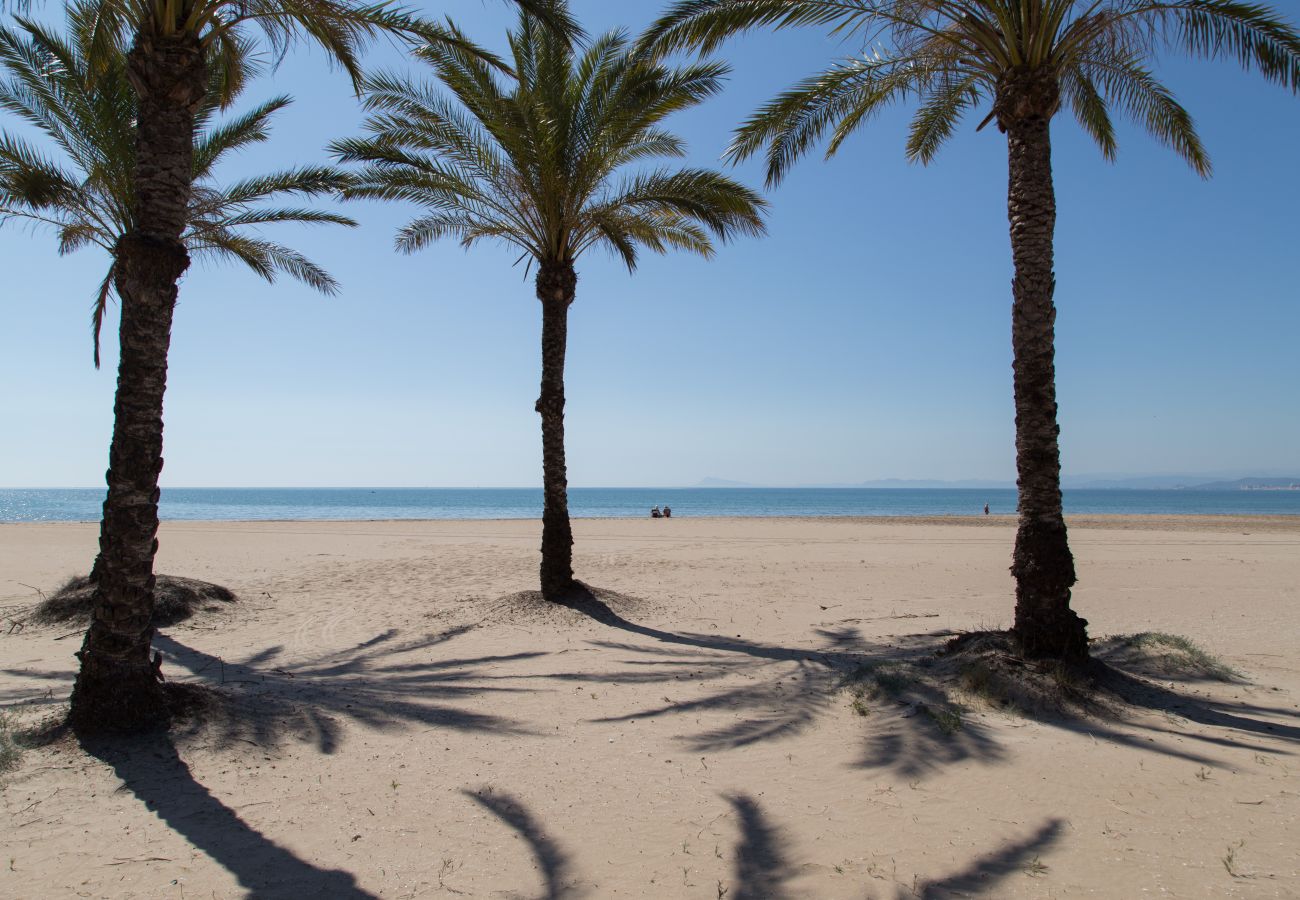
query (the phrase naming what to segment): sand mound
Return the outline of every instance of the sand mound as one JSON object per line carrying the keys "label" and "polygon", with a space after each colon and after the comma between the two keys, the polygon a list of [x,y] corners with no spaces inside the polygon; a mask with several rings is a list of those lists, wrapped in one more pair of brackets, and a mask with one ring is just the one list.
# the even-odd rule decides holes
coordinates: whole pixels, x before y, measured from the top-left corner
{"label": "sand mound", "polygon": [[1161,680],[1210,680],[1237,683],[1245,681],[1241,674],[1192,641],[1179,635],[1156,632],[1144,632],[1135,634],[1110,636],[1095,642],[1092,651],[1094,658],[1128,674]]}
{"label": "sand mound", "polygon": [[525,591],[509,594],[485,602],[481,611],[481,621],[485,623],[510,625],[545,626],[568,629],[587,624],[606,622],[611,613],[617,617],[639,619],[653,616],[663,611],[662,604],[579,583],[574,592],[562,602],[554,602],[544,599],[540,591]]}
{"label": "sand mound", "polygon": [[[225,604],[232,603],[239,599],[233,592],[222,586],[194,579],[159,574],[155,589],[154,626],[163,627],[185,621],[199,612],[217,611]],[[70,579],[52,595],[39,604],[31,617],[31,621],[40,624],[85,624],[90,621],[95,585],[88,576],[78,576]]]}

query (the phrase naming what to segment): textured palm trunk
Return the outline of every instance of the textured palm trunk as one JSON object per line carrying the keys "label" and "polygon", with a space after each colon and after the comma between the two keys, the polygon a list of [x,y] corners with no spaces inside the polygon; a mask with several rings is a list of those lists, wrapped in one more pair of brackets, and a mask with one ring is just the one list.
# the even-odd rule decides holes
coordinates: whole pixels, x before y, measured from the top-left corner
{"label": "textured palm trunk", "polygon": [[129,73],[138,95],[136,186],[136,230],[123,236],[116,247],[117,271],[115,285],[121,302],[120,359],[106,495],[101,531],[93,619],[79,654],[81,665],[72,694],[71,721],[80,732],[139,731],[163,724],[168,717],[161,687],[160,657],[150,658],[155,579],[153,565],[157,549],[159,475],[162,468],[163,406],[172,320],[177,294],[177,282],[190,263],[182,240],[191,190],[194,110],[207,88],[206,66],[199,44],[191,39],[157,39],[140,33],[128,58]]}
{"label": "textured palm trunk", "polygon": [[541,264],[536,280],[536,293],[542,305],[542,373],[539,397],[535,407],[541,417],[543,453],[544,499],[540,578],[543,597],[552,601],[561,601],[573,586],[572,555],[573,540],[567,501],[567,474],[564,439],[564,370],[567,340],[567,314],[575,295],[577,277],[571,262]]}
{"label": "textured palm trunk", "polygon": [[1019,515],[1012,570],[1016,582],[1015,635],[1026,656],[1080,662],[1087,658],[1086,622],[1070,609],[1070,592],[1076,578],[1063,516],[1054,365],[1054,249],[1055,203],[1051,167],[1050,121],[1060,102],[1055,78],[1045,73],[1015,72],[1002,80],[997,103],[1000,128],[1007,134],[1009,153],[1008,215],[1014,264],[1012,330]]}

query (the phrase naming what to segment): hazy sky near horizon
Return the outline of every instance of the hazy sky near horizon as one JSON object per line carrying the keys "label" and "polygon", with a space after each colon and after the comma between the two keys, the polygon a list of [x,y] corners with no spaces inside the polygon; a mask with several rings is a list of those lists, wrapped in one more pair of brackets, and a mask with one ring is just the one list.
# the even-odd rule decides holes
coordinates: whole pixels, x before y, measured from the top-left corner
{"label": "hazy sky near horizon", "polygon": [[[1005,138],[974,113],[929,167],[907,164],[903,150],[911,107],[896,107],[865,128],[829,163],[813,153],[772,193],[769,236],[722,247],[715,260],[646,255],[634,276],[598,251],[580,259],[577,300],[571,310],[567,378],[568,473],[573,486],[691,485],[707,475],[761,484],[847,483],[879,478],[1014,479]],[[1229,64],[1169,59],[1158,71],[1194,115],[1216,168],[1207,182],[1144,133],[1123,123],[1118,164],[1108,164],[1065,112],[1053,128],[1057,200],[1057,372],[1065,472],[1296,474],[1300,469],[1300,265],[1295,147],[1300,146],[1300,99]],[[540,426],[533,405],[538,388],[540,308],[512,252],[484,244],[467,253],[452,241],[408,257],[392,251],[393,231],[417,212],[412,206],[349,203],[360,229],[276,228],[274,235],[325,264],[344,285],[331,299],[284,279],[270,286],[243,269],[195,265],[185,277],[174,327],[166,417],[164,486],[517,486],[541,484]],[[108,260],[94,249],[58,258],[52,233],[6,224],[0,231],[5,325],[0,350],[0,486],[102,486],[110,432],[116,366],[115,315],[106,325],[104,369],[92,368],[88,309]],[[244,106],[287,92],[296,101],[274,124],[272,140],[228,165],[226,179],[325,159],[328,141],[358,133],[362,115],[345,76],[302,45],[246,92]],[[742,37],[721,50],[734,67],[726,93],[669,123],[691,143],[691,164],[716,165],[732,127],[764,100],[854,47],[808,30]],[[443,0],[421,8],[451,15],[480,42],[499,47],[515,15],[499,0]],[[590,32],[645,26],[667,3],[577,1],[573,7]],[[406,66],[397,51],[384,46],[369,57],[379,69]],[[763,182],[756,162],[735,171],[751,185]],[[1296,22],[1294,2],[1279,6]]]}

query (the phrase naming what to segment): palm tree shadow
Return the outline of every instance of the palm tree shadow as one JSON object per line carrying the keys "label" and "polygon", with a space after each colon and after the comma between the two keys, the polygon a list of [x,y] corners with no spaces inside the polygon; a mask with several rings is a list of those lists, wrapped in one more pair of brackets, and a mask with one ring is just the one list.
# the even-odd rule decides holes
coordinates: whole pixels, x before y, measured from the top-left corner
{"label": "palm tree shadow", "polygon": [[544,878],[544,892],[539,900],[575,900],[585,893],[573,883],[570,858],[566,852],[541,826],[527,809],[516,798],[500,793],[475,792],[462,789],[461,793],[487,810],[516,832],[527,844]]}
{"label": "palm tree shadow", "polygon": [[723,797],[732,807],[738,819],[741,836],[735,852],[735,880],[732,897],[736,900],[784,900],[791,896],[786,883],[796,874],[785,856],[784,839],[780,830],[769,822],[755,800],[746,794],[727,794]]}
{"label": "palm tree shadow", "polygon": [[[1260,738],[1300,745],[1300,725],[1294,724],[1300,717],[1298,710],[1279,706],[1264,706],[1239,700],[1195,695],[1175,690],[1173,680],[1163,685],[1144,673],[1097,658],[1092,665],[1093,676],[1098,686],[1124,705],[1124,713],[1141,711],[1160,716],[1160,720],[1139,722],[1130,715],[1106,712],[1089,720],[1067,719],[1060,724],[1070,730],[1086,732],[1117,743],[1178,757],[1203,765],[1218,765],[1218,761],[1203,754],[1180,750],[1168,744],[1156,744],[1139,733],[1127,733],[1116,726],[1121,724],[1152,735],[1194,740],[1202,745],[1292,756],[1291,751],[1260,742]],[[1211,683],[1219,680],[1182,677],[1182,683]],[[1189,722],[1203,727],[1200,732],[1186,727]]]}
{"label": "palm tree shadow", "polygon": [[83,739],[80,744],[86,753],[110,765],[125,787],[164,823],[233,875],[254,900],[294,900],[311,895],[345,900],[373,900],[376,896],[360,888],[351,873],[316,867],[251,827],[196,779],[166,733],[156,733],[133,739]]}
{"label": "palm tree shadow", "polygon": [[396,630],[391,629],[357,645],[306,659],[287,660],[282,646],[267,647],[232,662],[188,646],[166,634],[157,634],[153,645],[182,667],[206,690],[207,702],[201,705],[201,714],[177,725],[199,731],[221,751],[239,743],[272,746],[289,737],[314,744],[320,753],[334,753],[341,739],[341,720],[350,720],[375,730],[388,731],[418,726],[485,733],[532,734],[522,723],[504,716],[465,709],[455,703],[488,694],[529,692],[530,688],[504,685],[506,676],[491,671],[497,666],[542,656],[541,652],[459,658],[434,658],[426,652],[438,648],[470,630],[466,627],[401,641]]}
{"label": "palm tree shadow", "polygon": [[[706,711],[733,712],[739,716],[736,722],[684,738],[690,750],[712,752],[778,738],[805,730],[838,702],[839,692],[861,672],[901,664],[919,673],[948,643],[954,632],[934,632],[894,638],[887,644],[867,640],[856,626],[816,630],[823,646],[811,649],[783,647],[718,635],[671,632],[630,621],[611,607],[636,608],[636,600],[578,584],[563,603],[601,624],[655,641],[659,646],[596,640],[593,645],[638,654],[626,661],[628,668],[596,678],[614,683],[701,682],[741,675],[747,683],[698,696],[595,721],[616,722]],[[1300,715],[1294,710],[1184,694],[1102,653],[1090,673],[1109,701],[1080,715],[1044,708],[1030,710],[1039,722],[1135,749],[1186,759],[1205,765],[1220,765],[1219,761],[1160,737],[1189,738],[1203,745],[1277,753],[1286,751],[1241,737],[1243,733],[1285,741],[1300,741],[1300,727],[1288,722]],[[938,727],[936,719],[915,712],[955,708],[952,686],[941,679],[919,678],[908,686],[908,703],[886,707],[866,736],[857,768],[889,768],[909,780],[968,759],[991,764],[1006,760],[1006,751],[990,724],[966,717],[957,729]],[[1133,713],[1154,712],[1176,727],[1191,722],[1205,727],[1199,731],[1165,726]],[[1184,676],[1184,684],[1199,680]]]}
{"label": "palm tree shadow", "polygon": [[899,889],[896,894],[897,899],[918,897],[924,900],[944,900],[948,898],[978,896],[996,896],[996,887],[1011,876],[1018,874],[1036,876],[1047,869],[1038,860],[1039,855],[1052,847],[1058,840],[1063,829],[1063,821],[1051,818],[1024,840],[1006,844],[999,849],[977,857],[959,871],[938,879]]}
{"label": "palm tree shadow", "polygon": [[[840,692],[859,670],[913,660],[930,654],[953,634],[947,631],[895,639],[893,643],[869,642],[856,626],[816,629],[822,645],[812,649],[784,647],[717,635],[669,632],[626,620],[602,599],[602,594],[631,608],[636,602],[580,584],[563,602],[602,624],[673,646],[655,647],[613,641],[593,641],[593,645],[639,654],[627,661],[628,669],[600,676],[601,680],[620,683],[673,682],[685,677],[695,683],[737,676],[747,679],[742,686],[725,688],[688,700],[665,700],[665,704],[595,721],[612,722],[712,711],[736,713],[737,721],[686,737],[685,742],[693,752],[716,752],[797,734],[808,728],[841,701]],[[972,759],[989,764],[1001,762],[1006,753],[988,728],[976,722],[953,734],[945,734],[927,718],[890,717],[887,734],[868,738],[863,765],[890,767],[911,778],[931,768]]]}

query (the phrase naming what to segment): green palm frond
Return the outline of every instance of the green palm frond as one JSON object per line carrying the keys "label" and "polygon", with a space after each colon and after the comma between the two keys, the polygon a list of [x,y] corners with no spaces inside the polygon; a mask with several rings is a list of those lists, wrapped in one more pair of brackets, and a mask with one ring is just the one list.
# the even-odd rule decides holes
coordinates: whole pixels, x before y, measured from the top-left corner
{"label": "green palm frond", "polygon": [[[944,142],[952,135],[964,112],[976,104],[981,97],[980,80],[975,74],[943,72],[935,80],[913,118],[906,147],[908,159],[926,164],[932,160]],[[832,149],[839,145],[833,142]]]}
{"label": "green palm frond", "polygon": [[1174,150],[1200,175],[1207,178],[1211,173],[1211,163],[1196,131],[1190,114],[1179,104],[1170,91],[1134,58],[1108,57],[1097,61],[1086,60],[1080,68],[1093,78],[1100,89],[1159,141]]}
{"label": "green palm frond", "polygon": [[397,234],[397,249],[409,253],[449,237],[468,247],[486,238],[509,244],[536,262],[574,262],[585,250],[600,244],[634,268],[639,248],[661,253],[676,248],[710,255],[713,241],[762,233],[765,202],[755,192],[718,173],[699,169],[635,171],[635,167],[684,155],[685,143],[661,124],[672,113],[692,107],[719,90],[727,67],[711,61],[673,68],[638,50],[629,36],[617,31],[599,37],[579,51],[525,11],[510,36],[509,75],[489,65],[475,51],[430,44],[417,55],[433,69],[443,91],[382,73],[366,80],[366,136],[337,141],[330,147],[340,161],[364,164],[344,193],[347,197],[407,201],[424,209]]}
{"label": "green palm frond", "polygon": [[336,295],[340,285],[327,271],[299,252],[280,244],[236,232],[228,228],[205,229],[192,238],[188,247],[200,258],[213,257],[219,261],[236,258],[268,282],[273,283],[277,275],[283,273],[327,295]]}
{"label": "green palm frond", "polygon": [[1077,67],[1067,72],[1062,79],[1062,90],[1069,102],[1076,119],[1097,144],[1104,158],[1109,162],[1116,159],[1118,147],[1113,125],[1109,112],[1109,104],[1090,75],[1084,67]]}
{"label": "green palm frond", "polygon": [[195,143],[193,169],[195,180],[205,178],[222,157],[227,154],[257,143],[265,142],[269,137],[269,119],[290,104],[292,100],[287,96],[281,95],[263,103],[249,111],[226,121],[201,133]]}
{"label": "green palm frond", "polygon": [[793,27],[830,26],[833,31],[843,32],[858,29],[865,23],[872,4],[852,0],[742,0],[683,0],[677,3],[648,29],[641,42],[642,49],[657,52],[669,52],[694,48],[705,54],[712,53],[729,38],[746,31],[762,28],[784,29]]}
{"label": "green palm frond", "polygon": [[[47,155],[25,140],[0,132],[0,222],[12,217],[53,228],[62,254],[95,244],[113,255],[120,237],[134,228],[135,98],[126,76],[125,45],[118,44],[115,56],[92,59],[95,3],[72,7],[66,38],[21,18],[15,28],[0,28],[0,105],[35,126],[56,156]],[[269,139],[269,119],[289,104],[289,97],[277,97],[225,122],[214,121],[222,97],[215,88],[195,115],[201,129],[195,138],[194,184],[184,242],[196,256],[240,260],[266,279],[282,272],[328,294],[337,291],[337,283],[316,264],[285,246],[246,234],[249,229],[281,223],[355,225],[353,220],[340,214],[294,206],[268,205],[287,197],[308,198],[337,196],[351,183],[348,174],[330,166],[307,166],[221,185],[212,175],[222,158],[243,147]],[[99,361],[99,337],[106,308],[113,291],[112,265],[91,308],[96,366]],[[230,72],[214,65],[213,79],[233,84]]]}
{"label": "green palm frond", "polygon": [[876,56],[840,62],[821,74],[808,78],[763,106],[738,128],[725,154],[731,161],[741,161],[765,149],[768,186],[779,183],[794,163],[820,141],[829,129],[834,135],[826,156],[832,156],[845,138],[887,105],[911,91],[918,91],[926,75],[923,69]]}

